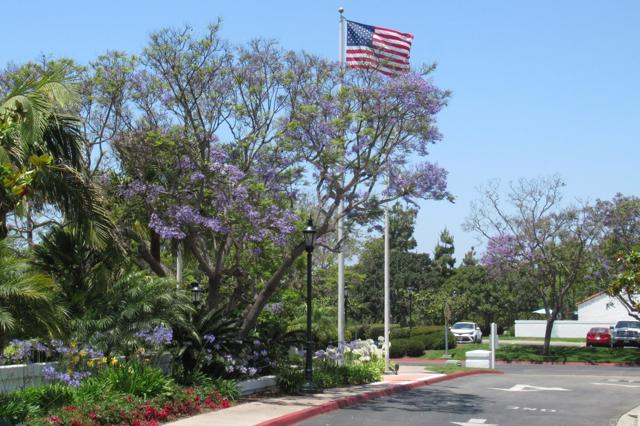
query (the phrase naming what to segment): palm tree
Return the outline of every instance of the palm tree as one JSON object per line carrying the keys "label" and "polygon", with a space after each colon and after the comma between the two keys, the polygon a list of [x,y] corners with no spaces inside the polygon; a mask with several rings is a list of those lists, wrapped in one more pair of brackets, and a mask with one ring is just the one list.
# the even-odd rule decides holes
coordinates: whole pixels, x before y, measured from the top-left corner
{"label": "palm tree", "polygon": [[[78,117],[60,111],[70,106],[77,97],[73,88],[73,83],[65,79],[64,74],[58,69],[36,76],[30,75],[19,79],[13,88],[4,98],[0,98],[0,178],[2,182],[0,189],[0,241],[8,235],[7,217],[11,212],[31,218],[33,214],[43,210],[48,206],[53,206],[63,214],[65,221],[83,230],[87,238],[96,242],[104,242],[110,237],[111,223],[106,210],[102,208],[99,192],[86,175],[87,165],[82,156],[83,144]],[[32,229],[28,227],[28,239],[32,244]]]}
{"label": "palm tree", "polygon": [[5,346],[10,335],[29,335],[29,337],[40,334],[59,334],[61,330],[61,325],[66,314],[64,310],[55,304],[55,300],[58,288],[55,282],[48,276],[32,270],[27,261],[14,253],[5,241],[0,241],[0,352]]}

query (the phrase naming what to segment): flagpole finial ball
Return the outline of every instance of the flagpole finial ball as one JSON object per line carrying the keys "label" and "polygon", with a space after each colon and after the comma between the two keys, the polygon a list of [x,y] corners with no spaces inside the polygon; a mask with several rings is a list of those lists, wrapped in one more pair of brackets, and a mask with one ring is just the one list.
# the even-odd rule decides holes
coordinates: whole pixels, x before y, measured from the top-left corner
{"label": "flagpole finial ball", "polygon": [[339,7],[338,11],[341,15],[344,11],[344,8],[343,7]]}

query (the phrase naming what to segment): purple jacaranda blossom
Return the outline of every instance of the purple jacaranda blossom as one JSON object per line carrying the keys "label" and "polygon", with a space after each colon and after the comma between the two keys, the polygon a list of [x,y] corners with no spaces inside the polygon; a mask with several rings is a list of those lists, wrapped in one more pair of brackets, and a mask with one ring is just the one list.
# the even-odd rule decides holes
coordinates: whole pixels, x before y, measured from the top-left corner
{"label": "purple jacaranda blossom", "polygon": [[186,235],[179,227],[170,225],[163,221],[156,213],[152,213],[150,217],[149,223],[149,227],[155,231],[161,238],[168,239],[176,239],[180,240],[186,238]]}

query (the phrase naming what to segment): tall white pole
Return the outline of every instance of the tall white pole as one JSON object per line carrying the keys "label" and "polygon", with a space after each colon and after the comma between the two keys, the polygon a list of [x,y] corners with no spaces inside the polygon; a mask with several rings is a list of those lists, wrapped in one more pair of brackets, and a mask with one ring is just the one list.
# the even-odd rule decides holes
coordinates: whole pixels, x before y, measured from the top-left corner
{"label": "tall white pole", "polygon": [[[389,256],[390,251],[389,218],[389,214],[388,203],[386,203],[384,209],[384,291],[384,330],[385,352],[385,368],[387,372],[390,372],[390,361],[389,357],[390,337],[390,276],[389,265],[390,261]],[[390,181],[389,171],[387,171],[386,184],[388,190]]]}
{"label": "tall white pole", "polygon": [[[345,339],[345,308],[344,299],[345,291],[344,262],[343,240],[344,236],[344,227],[343,220],[344,208],[343,201],[340,200],[338,211],[337,238],[341,245],[338,254],[338,346],[340,351],[342,351]],[[341,6],[338,10],[340,15],[339,24],[339,63],[342,68],[344,65],[344,49],[345,19],[343,15],[344,10]],[[344,175],[341,180],[344,182]]]}

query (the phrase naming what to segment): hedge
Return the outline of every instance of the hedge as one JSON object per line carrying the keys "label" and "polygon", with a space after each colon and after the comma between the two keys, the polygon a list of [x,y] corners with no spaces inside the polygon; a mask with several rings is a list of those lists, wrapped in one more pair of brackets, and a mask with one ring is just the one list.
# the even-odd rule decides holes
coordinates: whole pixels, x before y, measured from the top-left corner
{"label": "hedge", "polygon": [[[401,328],[394,330],[391,340],[390,357],[416,356],[422,356],[425,350],[441,350],[445,348],[444,333],[443,326],[419,326],[412,328],[410,337],[408,328]],[[448,330],[448,347],[451,349],[456,347],[456,343],[454,335]]]}

